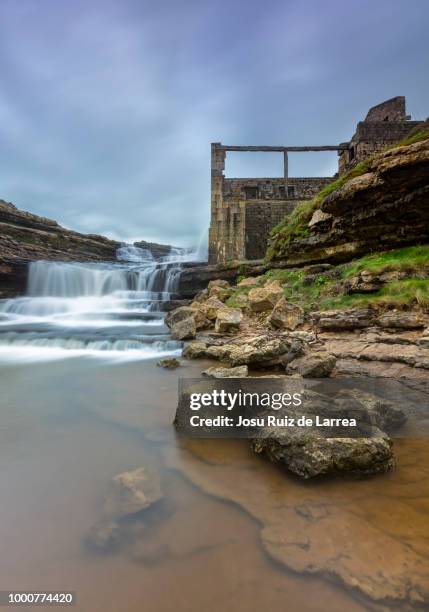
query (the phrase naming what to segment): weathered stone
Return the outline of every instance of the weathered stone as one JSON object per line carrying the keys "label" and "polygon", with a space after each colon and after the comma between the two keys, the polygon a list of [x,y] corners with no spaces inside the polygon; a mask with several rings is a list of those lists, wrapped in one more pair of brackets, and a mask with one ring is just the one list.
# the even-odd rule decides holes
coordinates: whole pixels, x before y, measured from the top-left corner
{"label": "weathered stone", "polygon": [[291,361],[301,353],[302,349],[302,344],[299,340],[281,336],[271,338],[261,335],[256,337],[244,338],[237,344],[226,344],[222,346],[211,346],[207,348],[206,353],[207,356],[229,363],[231,366],[250,365],[257,367],[263,367],[268,365],[285,364],[289,361]]}
{"label": "weathered stone", "polygon": [[369,327],[375,324],[375,314],[373,310],[369,309],[346,309],[342,310],[322,311],[315,317],[319,328],[323,330],[349,330]]}
{"label": "weathered stone", "polygon": [[298,358],[290,362],[287,366],[287,370],[290,374],[295,372],[306,378],[320,378],[329,377],[336,365],[336,357],[326,352],[321,351],[311,353]]}
{"label": "weathered stone", "polygon": [[161,499],[162,495],[159,476],[157,473],[149,472],[146,468],[142,467],[135,470],[119,474],[113,478],[110,492],[105,501],[105,517],[120,517],[126,515],[135,513],[145,509]]}
{"label": "weathered stone", "polygon": [[248,278],[244,278],[237,283],[237,287],[256,287],[261,277],[246,277]]}
{"label": "weathered stone", "polygon": [[175,324],[184,320],[188,318],[194,318],[194,310],[189,306],[182,306],[167,313],[165,320],[165,324],[171,329]]}
{"label": "weathered stone", "polygon": [[385,328],[406,329],[414,329],[423,328],[425,324],[421,317],[417,315],[412,313],[395,312],[391,312],[380,316],[377,320],[378,325]]}
{"label": "weathered stone", "polygon": [[294,330],[304,322],[304,312],[302,308],[287,301],[285,297],[281,297],[274,307],[270,316],[269,321],[273,327],[283,329]]}
{"label": "weathered stone", "polygon": [[174,324],[171,328],[171,335],[173,339],[178,340],[182,340],[194,338],[196,335],[197,330],[196,329],[195,319],[193,317],[189,317]]}
{"label": "weathered stone", "polygon": [[203,302],[194,301],[191,305],[193,311],[193,315],[195,322],[197,330],[207,329],[213,324],[206,316],[206,311],[203,306]]}
{"label": "weathered stone", "polygon": [[213,321],[217,318],[219,310],[226,308],[222,301],[215,297],[209,297],[205,302],[201,303],[200,307],[205,316],[208,320]]}
{"label": "weathered stone", "polygon": [[313,228],[317,227],[318,230],[323,224],[323,226],[331,223],[332,215],[328,213],[326,213],[319,209],[316,209],[312,216],[311,220],[309,221],[308,226]]}
{"label": "weathered stone", "polygon": [[232,308],[227,308],[218,311],[218,313],[215,324],[215,331],[218,333],[237,331],[240,325],[243,316],[241,310]]}
{"label": "weathered stone", "polygon": [[220,279],[216,279],[210,281],[207,288],[209,293],[213,288],[218,287],[225,289],[230,287],[229,281]]}
{"label": "weathered stone", "polygon": [[99,522],[92,526],[86,539],[86,544],[90,547],[99,551],[105,552],[114,550],[119,546],[120,540],[120,528],[117,522],[109,519],[101,519]]}
{"label": "weathered stone", "polygon": [[269,431],[264,432],[267,437],[255,439],[252,444],[255,453],[264,453],[270,461],[283,465],[293,473],[305,479],[326,475],[349,474],[369,475],[386,472],[394,466],[391,440],[379,430],[371,438],[328,438],[314,429],[306,428],[302,431],[298,428],[291,428],[281,434],[273,430],[271,436]]}
{"label": "weathered stone", "polygon": [[191,343],[185,347],[182,353],[182,356],[188,359],[196,359],[204,357],[206,354],[207,348],[207,344],[203,342],[197,341]]}
{"label": "weathered stone", "polygon": [[248,367],[246,365],[229,368],[217,367],[211,367],[201,373],[207,377],[216,378],[243,378],[248,376]]}
{"label": "weathered stone", "polygon": [[168,369],[174,369],[181,366],[181,362],[177,359],[173,357],[167,357],[157,362],[157,366],[162,367]]}
{"label": "weathered stone", "polygon": [[345,409],[347,410],[348,401],[351,400],[363,406],[367,415],[369,415],[371,423],[383,431],[390,432],[400,428],[407,420],[407,416],[403,410],[397,405],[390,401],[371,393],[363,391],[360,389],[352,389],[348,390],[343,390],[337,396],[337,401],[345,400]]}
{"label": "weathered stone", "polygon": [[250,289],[248,296],[250,308],[254,312],[261,312],[267,310],[271,310],[276,304],[283,294],[283,291],[278,282],[271,282],[260,288]]}

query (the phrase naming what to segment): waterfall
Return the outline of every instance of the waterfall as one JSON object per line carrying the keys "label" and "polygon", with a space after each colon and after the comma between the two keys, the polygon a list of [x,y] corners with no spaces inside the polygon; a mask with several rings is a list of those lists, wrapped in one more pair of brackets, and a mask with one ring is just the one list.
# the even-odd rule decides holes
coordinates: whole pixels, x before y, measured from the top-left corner
{"label": "waterfall", "polygon": [[155,261],[149,251],[128,245],[118,248],[118,263],[86,263],[38,261],[30,264],[27,293],[24,297],[0,301],[0,361],[55,359],[69,357],[93,356],[109,360],[144,359],[180,353],[181,343],[172,340],[164,323],[165,304],[178,290],[182,264],[195,258],[195,250],[174,249],[159,261]]}

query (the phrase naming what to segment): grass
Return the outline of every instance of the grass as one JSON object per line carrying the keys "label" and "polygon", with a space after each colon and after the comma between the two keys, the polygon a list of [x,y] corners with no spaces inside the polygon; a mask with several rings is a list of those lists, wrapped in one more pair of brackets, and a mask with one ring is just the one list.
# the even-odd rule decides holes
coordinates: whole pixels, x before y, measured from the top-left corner
{"label": "grass", "polygon": [[[326,273],[315,276],[306,274],[305,269],[270,269],[258,279],[257,285],[262,286],[268,281],[278,280],[283,287],[285,297],[291,302],[300,306],[307,312],[313,310],[340,309],[362,306],[409,308],[415,306],[429,309],[429,279],[421,277],[429,274],[429,245],[418,245],[365,256],[347,264],[342,264]],[[376,292],[364,294],[346,294],[343,282],[365,269],[377,274],[393,271],[406,271],[409,278],[393,281],[386,284]],[[240,299],[250,291],[253,287],[237,287],[226,303],[232,307],[241,307]]]}
{"label": "grass", "polygon": [[395,270],[402,271],[407,271],[414,274],[429,268],[429,245],[419,245],[365,256],[347,265],[343,266],[343,278],[348,278],[355,275],[364,270],[368,270],[375,273],[381,273]]}
{"label": "grass", "polygon": [[385,285],[382,289],[374,293],[366,294],[341,295],[337,297],[327,298],[321,301],[320,306],[320,310],[333,309],[341,309],[360,306],[377,306],[405,308],[417,305],[425,309],[429,308],[429,279],[419,279],[412,278],[404,280],[394,281]]}

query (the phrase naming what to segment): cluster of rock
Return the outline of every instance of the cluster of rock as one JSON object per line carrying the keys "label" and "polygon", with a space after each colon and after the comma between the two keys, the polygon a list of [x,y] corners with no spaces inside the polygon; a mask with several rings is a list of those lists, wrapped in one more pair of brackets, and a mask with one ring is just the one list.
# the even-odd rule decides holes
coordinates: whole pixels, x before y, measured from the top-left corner
{"label": "cluster of rock", "polygon": [[[302,378],[321,378],[333,376],[338,370],[338,363],[344,356],[336,344],[336,334],[351,334],[356,342],[356,333],[383,335],[394,338],[394,333],[408,332],[413,333],[427,325],[426,319],[419,314],[399,311],[378,312],[369,308],[319,312],[305,314],[303,309],[286,300],[281,282],[252,277],[243,279],[234,288],[225,280],[211,281],[206,289],[198,294],[189,306],[179,308],[169,313],[166,321],[176,339],[194,339],[182,350],[185,359],[213,359],[221,362],[222,367],[209,367],[202,374],[215,378],[244,378],[251,372],[252,376],[290,376]],[[282,431],[266,430],[264,435],[253,441],[252,447],[255,452],[264,454],[269,460],[284,465],[290,471],[305,478],[327,474],[349,473],[370,474],[386,471],[394,465],[392,442],[389,436],[393,421],[400,428],[406,419],[404,413],[392,404],[375,395],[363,394],[359,400],[351,395],[339,398],[344,414],[359,402],[363,410],[376,416],[371,435],[351,438],[337,437],[317,427],[300,430],[286,429]],[[425,346],[412,346],[420,352],[420,360],[412,365],[426,367],[424,358]],[[232,297],[233,308],[225,304]],[[418,340],[424,344],[425,334]]]}

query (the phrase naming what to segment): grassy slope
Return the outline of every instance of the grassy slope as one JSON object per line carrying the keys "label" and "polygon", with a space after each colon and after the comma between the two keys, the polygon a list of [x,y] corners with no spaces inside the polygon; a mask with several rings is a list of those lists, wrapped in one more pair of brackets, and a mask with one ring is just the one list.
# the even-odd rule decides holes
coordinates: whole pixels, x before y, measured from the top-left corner
{"label": "grassy slope", "polygon": [[[405,307],[417,305],[425,308],[429,307],[429,279],[424,277],[429,275],[429,245],[421,245],[365,256],[350,263],[337,266],[334,270],[324,274],[308,276],[304,269],[272,269],[257,279],[258,286],[262,286],[267,280],[278,280],[283,284],[285,297],[290,301],[301,306],[307,311],[317,309],[321,310],[370,305]],[[393,271],[407,272],[407,279],[393,281],[387,284],[380,290],[370,294],[345,294],[342,290],[342,282],[354,276],[365,269],[375,274]],[[251,287],[238,287],[227,301],[227,306],[236,307],[240,305],[240,296],[249,292]]]}

